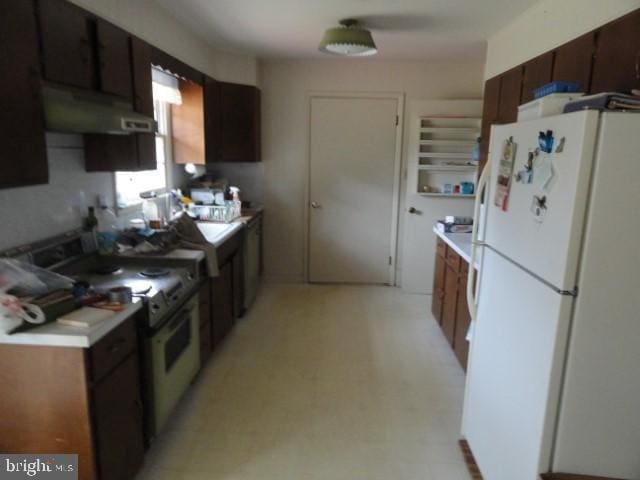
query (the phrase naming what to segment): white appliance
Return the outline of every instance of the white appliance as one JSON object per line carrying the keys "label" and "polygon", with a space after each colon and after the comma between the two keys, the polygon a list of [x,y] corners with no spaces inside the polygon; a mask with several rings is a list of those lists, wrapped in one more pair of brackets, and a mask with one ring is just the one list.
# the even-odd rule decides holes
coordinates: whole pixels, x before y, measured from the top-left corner
{"label": "white appliance", "polygon": [[[485,191],[482,223],[483,239],[474,232],[473,258],[479,263],[478,284],[468,292],[473,322],[462,429],[485,480],[537,480],[542,472],[557,472],[627,479],[640,479],[640,258],[638,251],[640,238],[640,114],[584,111],[492,127],[489,162],[478,188]],[[511,137],[516,145],[513,175],[523,169],[530,151],[538,147],[538,134],[551,130],[556,141],[551,154],[540,153],[533,163],[533,183],[517,182],[512,174],[506,211],[494,203],[503,142]],[[541,208],[533,196],[545,199]],[[555,173],[545,189],[550,171]]]}

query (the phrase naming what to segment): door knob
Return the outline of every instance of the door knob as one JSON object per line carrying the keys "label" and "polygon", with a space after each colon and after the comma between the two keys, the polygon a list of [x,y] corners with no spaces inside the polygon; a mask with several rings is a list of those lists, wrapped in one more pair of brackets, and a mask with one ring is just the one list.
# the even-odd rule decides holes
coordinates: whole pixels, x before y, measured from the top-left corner
{"label": "door knob", "polygon": [[311,207],[315,209],[321,208],[320,207],[320,203],[319,205],[317,202],[311,202]]}
{"label": "door knob", "polygon": [[410,207],[408,210],[408,213],[413,214],[420,214],[421,212],[415,208],[414,207]]}

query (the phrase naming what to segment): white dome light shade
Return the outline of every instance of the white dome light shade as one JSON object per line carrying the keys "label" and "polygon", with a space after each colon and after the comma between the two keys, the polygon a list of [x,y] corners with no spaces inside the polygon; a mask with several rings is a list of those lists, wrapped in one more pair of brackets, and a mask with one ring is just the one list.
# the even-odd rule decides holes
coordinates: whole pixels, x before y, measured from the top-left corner
{"label": "white dome light shade", "polygon": [[326,53],[345,56],[369,56],[377,53],[377,48],[369,31],[358,26],[356,20],[347,19],[340,22],[341,26],[328,29],[325,33],[319,46],[320,51]]}

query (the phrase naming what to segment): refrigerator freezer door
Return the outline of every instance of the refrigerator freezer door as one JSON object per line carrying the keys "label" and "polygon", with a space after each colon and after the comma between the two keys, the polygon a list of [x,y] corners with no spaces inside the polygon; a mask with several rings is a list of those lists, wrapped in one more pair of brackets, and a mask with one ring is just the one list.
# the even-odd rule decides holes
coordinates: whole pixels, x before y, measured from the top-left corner
{"label": "refrigerator freezer door", "polygon": [[[492,129],[490,158],[491,167],[485,240],[488,245],[561,290],[572,290],[576,285],[576,274],[588,192],[599,113],[594,111],[584,111],[513,124],[497,126]],[[512,137],[517,146],[513,173],[523,170],[530,152],[538,148],[538,134],[549,130],[553,132],[555,143],[552,154],[540,153],[534,162],[532,183],[520,183],[512,176],[506,212],[496,206],[494,200],[496,194],[499,162],[503,141]],[[546,209],[543,216],[537,218],[531,210],[536,198],[544,198]],[[543,185],[552,170],[555,174],[546,190]],[[554,152],[563,137],[565,139],[562,152]]]}
{"label": "refrigerator freezer door", "polygon": [[560,295],[491,250],[484,251],[477,319],[471,348],[466,388],[462,431],[469,443],[484,478],[492,480],[538,480],[538,474],[550,470],[552,442],[561,382],[562,366],[573,297]]}
{"label": "refrigerator freezer door", "polygon": [[640,479],[640,257],[638,246],[640,231],[640,216],[637,211],[640,200],[640,115],[633,113],[605,113],[602,120],[579,279],[580,291],[576,303],[560,413],[553,470],[615,478]]}

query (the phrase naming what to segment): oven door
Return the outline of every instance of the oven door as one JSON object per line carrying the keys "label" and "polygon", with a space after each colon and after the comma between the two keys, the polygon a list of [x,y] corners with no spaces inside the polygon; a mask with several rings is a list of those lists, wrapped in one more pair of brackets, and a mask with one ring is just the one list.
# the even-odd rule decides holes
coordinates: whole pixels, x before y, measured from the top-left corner
{"label": "oven door", "polygon": [[153,413],[150,417],[150,437],[155,436],[166,422],[171,412],[196,375],[200,366],[199,337],[199,316],[197,294],[183,304],[182,308],[147,339],[148,365],[151,375],[151,401]]}

